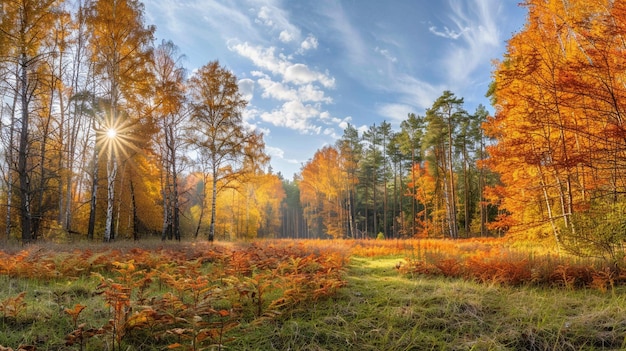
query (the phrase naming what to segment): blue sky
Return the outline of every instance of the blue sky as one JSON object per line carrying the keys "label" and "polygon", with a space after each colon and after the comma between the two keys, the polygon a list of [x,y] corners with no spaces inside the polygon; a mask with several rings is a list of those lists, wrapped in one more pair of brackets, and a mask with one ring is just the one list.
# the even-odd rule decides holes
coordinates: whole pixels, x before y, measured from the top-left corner
{"label": "blue sky", "polygon": [[387,120],[396,130],[409,113],[422,114],[446,89],[465,99],[465,107],[470,113],[481,103],[492,110],[484,96],[491,78],[492,60],[501,58],[508,39],[524,25],[526,10],[518,6],[518,0],[310,0],[149,0],[144,2],[147,23],[157,25],[156,40],[172,40],[186,57],[184,64],[190,72],[213,60],[218,60],[238,77],[240,90],[249,103],[244,117],[247,124],[263,132],[272,167],[289,179],[323,146],[336,143],[348,122],[361,130]]}

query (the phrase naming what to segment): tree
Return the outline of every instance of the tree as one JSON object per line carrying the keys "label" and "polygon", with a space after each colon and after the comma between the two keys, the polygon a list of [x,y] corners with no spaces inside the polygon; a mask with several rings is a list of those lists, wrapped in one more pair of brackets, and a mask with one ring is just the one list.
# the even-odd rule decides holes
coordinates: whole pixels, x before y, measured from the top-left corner
{"label": "tree", "polygon": [[160,161],[162,170],[161,185],[163,212],[162,240],[169,239],[181,240],[180,227],[179,184],[179,173],[181,165],[183,142],[183,123],[187,121],[188,113],[184,88],[185,78],[185,71],[180,62],[181,58],[177,56],[177,47],[171,42],[163,41],[156,50],[153,69],[155,77],[154,114],[159,130],[155,135],[155,149],[159,150]]}
{"label": "tree", "polygon": [[391,237],[398,237],[399,234],[405,235],[405,219],[402,207],[403,189],[404,185],[403,180],[403,154],[401,150],[402,133],[396,131],[392,136],[387,146],[387,157],[390,159],[393,171],[393,191],[392,216]]}
{"label": "tree", "polygon": [[426,112],[427,129],[423,146],[427,148],[429,152],[428,156],[434,159],[432,165],[437,167],[436,176],[440,177],[444,203],[447,215],[445,224],[449,236],[454,239],[458,238],[457,203],[457,193],[455,180],[453,151],[454,145],[453,140],[455,136],[458,120],[467,113],[462,109],[463,102],[463,98],[457,98],[451,91],[445,91],[433,104]]}
{"label": "tree", "polygon": [[[87,24],[92,36],[89,46],[95,73],[102,83],[99,93],[109,101],[106,119],[103,123],[105,130],[117,130],[134,123],[125,119],[125,116],[131,117],[123,110],[129,108],[132,104],[137,103],[139,94],[147,92],[150,79],[148,64],[152,58],[152,42],[155,29],[153,26],[145,26],[143,22],[143,5],[137,0],[95,0],[89,5]],[[118,154],[121,150],[110,148],[108,152],[107,167],[107,204],[104,240],[109,241],[114,239],[113,209],[115,197],[115,182],[118,171]]]}
{"label": "tree", "polygon": [[[12,110],[12,114],[19,112],[19,118],[12,119],[11,126],[11,139],[14,131],[18,133],[17,164],[15,169],[18,179],[18,187],[22,243],[27,243],[36,239],[34,231],[34,216],[32,211],[34,188],[31,182],[31,177],[34,167],[31,145],[33,140],[31,121],[34,106],[45,97],[35,95],[35,91],[40,88],[42,63],[47,58],[49,53],[45,51],[45,43],[50,37],[56,11],[61,1],[53,0],[27,0],[18,2],[12,1],[0,1],[0,41],[3,47],[0,51],[6,51],[0,58],[4,63],[8,63],[15,67],[15,74],[12,88],[15,98],[15,106]],[[13,124],[19,120],[19,126],[14,129]]]}
{"label": "tree", "polygon": [[347,195],[347,219],[349,232],[347,236],[355,238],[358,237],[358,231],[356,223],[357,197],[357,189],[359,164],[362,158],[363,147],[360,138],[358,130],[350,124],[348,124],[341,139],[337,141],[337,147],[344,162],[345,176],[348,182]]}
{"label": "tree", "polygon": [[238,182],[220,192],[217,202],[219,220],[216,224],[216,233],[224,233],[224,237],[228,236],[233,239],[275,238],[279,236],[281,223],[280,206],[285,196],[281,181],[276,174],[260,172],[255,174],[249,174],[242,182]]}
{"label": "tree", "polygon": [[388,208],[388,181],[389,171],[388,167],[389,153],[388,155],[389,148],[389,144],[393,136],[390,123],[383,121],[379,127],[379,132],[382,139],[381,141],[382,151],[382,164],[383,192],[383,227],[382,232],[385,238],[389,237],[388,230],[388,217],[389,213]]}
{"label": "tree", "polygon": [[216,232],[221,225],[224,233],[230,232],[231,238],[250,239],[258,237],[271,237],[278,232],[279,212],[279,207],[284,197],[284,192],[279,179],[271,173],[271,167],[267,174],[264,170],[269,160],[269,156],[265,154],[262,134],[250,131],[248,140],[244,143],[243,158],[238,173],[234,179],[229,182],[228,186],[223,187],[224,191],[219,191],[217,205],[218,214],[217,219],[221,219],[221,223],[216,224]]}
{"label": "tree", "polygon": [[337,148],[326,146],[315,153],[314,157],[302,167],[302,179],[299,185],[300,191],[300,200],[304,208],[304,213],[311,230],[318,238],[328,235],[334,238],[345,238],[348,233],[348,212],[346,206],[349,186],[348,179],[345,175],[345,161]]}
{"label": "tree", "polygon": [[489,114],[485,107],[483,105],[479,105],[471,119],[469,129],[469,133],[472,138],[475,145],[475,151],[476,164],[478,175],[477,186],[478,192],[476,200],[478,202],[479,232],[480,236],[487,236],[487,229],[486,225],[489,219],[489,215],[487,203],[484,194],[485,187],[495,185],[495,183],[488,184],[488,172],[485,166],[485,161],[488,157],[485,148],[486,148],[487,138],[484,133],[483,124],[487,121]]}
{"label": "tree", "polygon": [[275,174],[269,172],[258,177],[256,194],[257,206],[261,211],[261,221],[258,235],[261,237],[278,238],[280,234],[280,227],[281,223],[280,208],[282,203],[286,196],[285,192],[283,188],[281,179]]}
{"label": "tree", "polygon": [[[38,129],[44,130],[44,136],[37,138],[43,141],[38,148],[40,152],[39,173],[46,176],[39,178],[37,187],[39,191],[36,202],[47,206],[34,206],[33,209],[40,208],[37,218],[50,227],[59,229],[56,234],[77,234],[85,223],[81,223],[86,208],[95,216],[95,205],[83,206],[87,195],[84,187],[88,184],[87,176],[97,179],[86,155],[93,155],[93,143],[95,110],[103,106],[104,99],[96,98],[95,93],[96,82],[92,74],[92,65],[88,64],[87,43],[89,36],[87,25],[86,0],[78,0],[71,3],[64,2],[55,10],[53,25],[49,27],[50,35],[46,43],[46,50],[51,53],[46,59],[47,70],[45,85],[50,92],[38,91],[37,96],[49,95],[48,103],[41,106],[41,110],[47,110],[43,123],[38,123]],[[89,238],[93,237],[95,218],[87,224]],[[54,213],[50,202],[58,203],[58,210]],[[45,210],[51,212],[46,215]]]}
{"label": "tree", "polygon": [[211,212],[208,239],[213,242],[215,235],[216,205],[218,192],[242,174],[246,150],[263,148],[258,143],[259,139],[255,134],[245,129],[241,114],[247,103],[239,92],[235,75],[226,69],[220,66],[218,61],[213,61],[198,69],[189,80],[188,85],[192,105],[191,122],[193,126],[192,131],[191,142],[200,154],[205,155],[202,160],[208,168],[211,185]]}
{"label": "tree", "polygon": [[[410,171],[410,183],[415,184],[417,183],[417,179],[415,169],[416,164],[420,164],[423,158],[422,151],[422,145],[424,134],[425,122],[424,117],[415,115],[414,113],[409,113],[406,120],[401,122],[401,130],[399,136],[400,150],[406,155],[409,162],[408,168]],[[411,235],[413,238],[416,234],[416,208],[417,194],[413,192],[408,194],[408,196],[411,200],[411,212],[410,219]],[[406,190],[411,190],[415,188],[409,188]]]}
{"label": "tree", "polygon": [[532,235],[541,238],[550,235],[557,246],[563,245],[563,235],[586,240],[581,236],[600,213],[620,210],[626,185],[623,180],[626,167],[623,144],[626,139],[624,120],[626,92],[622,84],[626,62],[622,54],[625,47],[623,38],[626,34],[626,6],[621,2],[591,1],[543,1],[529,0],[524,3],[529,12],[528,20],[523,30],[510,39],[504,59],[497,64],[490,93],[497,114],[486,123],[487,134],[495,138],[496,143],[488,148],[491,168],[499,173],[503,186],[497,193],[502,196],[502,205],[509,215],[501,217],[502,221],[525,229],[524,233],[529,234],[528,226],[532,223]]}
{"label": "tree", "polygon": [[[87,58],[85,57],[86,45],[89,36],[86,26],[86,21],[84,0],[78,0],[74,4],[70,4],[58,21],[57,25],[63,32],[61,46],[62,51],[67,51],[68,60],[59,63],[58,73],[64,83],[58,88],[60,117],[59,126],[59,135],[61,142],[62,157],[59,165],[61,176],[59,183],[60,202],[59,207],[59,223],[66,232],[75,231],[73,220],[76,211],[81,208],[82,190],[85,175],[88,174],[85,155],[89,154],[88,143],[85,138],[89,138],[93,115],[84,110],[87,106],[83,103],[86,92],[90,91],[90,65],[86,64]],[[77,203],[74,199],[80,199]],[[70,11],[74,8],[75,12]]]}
{"label": "tree", "polygon": [[424,167],[419,162],[413,166],[412,175],[416,182],[410,181],[407,186],[409,190],[408,194],[414,196],[416,201],[422,204],[422,210],[417,213],[414,219],[414,227],[419,228],[419,231],[415,231],[414,237],[429,237],[441,234],[441,230],[436,223],[442,223],[446,215],[445,211],[440,205],[442,201],[440,198],[442,195],[438,188],[439,185],[436,177],[431,174],[437,168],[429,166],[429,161],[425,161]]}
{"label": "tree", "polygon": [[[363,192],[363,201],[365,206],[364,210],[365,214],[364,222],[365,232],[370,233],[376,236],[379,230],[378,213],[378,190],[381,173],[381,165],[384,159],[384,155],[380,147],[382,140],[380,130],[374,123],[368,130],[363,133],[363,139],[367,148],[364,148],[364,152],[362,160],[360,163],[360,171],[359,184]],[[369,228],[369,210],[370,206],[372,210],[372,224]]]}
{"label": "tree", "polygon": [[295,176],[293,181],[285,179],[282,180],[282,186],[284,190],[285,196],[281,204],[281,238],[304,238],[307,231],[302,206],[300,200],[300,190],[298,186],[299,182],[298,176]]}

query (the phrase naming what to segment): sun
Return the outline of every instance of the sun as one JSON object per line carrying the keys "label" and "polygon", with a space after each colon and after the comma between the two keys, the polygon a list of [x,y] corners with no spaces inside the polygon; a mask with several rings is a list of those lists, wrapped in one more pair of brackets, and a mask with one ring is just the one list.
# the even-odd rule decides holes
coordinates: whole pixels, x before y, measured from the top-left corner
{"label": "sun", "polygon": [[116,129],[112,128],[111,128],[107,130],[106,134],[108,138],[113,139],[117,137],[117,133]]}
{"label": "sun", "polygon": [[100,156],[114,158],[125,162],[135,155],[142,152],[138,145],[143,145],[142,142],[146,142],[143,135],[141,137],[137,130],[141,125],[140,118],[131,119],[126,113],[120,113],[117,118],[112,118],[110,114],[105,114],[100,121],[100,125],[95,131],[95,147],[98,151]]}
{"label": "sun", "polygon": [[136,153],[137,151],[132,133],[132,129],[130,125],[121,121],[119,118],[118,121],[114,123],[115,122],[102,123],[105,124],[101,128],[97,130],[97,138],[96,136],[97,147],[101,153],[108,153],[118,158],[125,159],[129,158],[129,155]]}

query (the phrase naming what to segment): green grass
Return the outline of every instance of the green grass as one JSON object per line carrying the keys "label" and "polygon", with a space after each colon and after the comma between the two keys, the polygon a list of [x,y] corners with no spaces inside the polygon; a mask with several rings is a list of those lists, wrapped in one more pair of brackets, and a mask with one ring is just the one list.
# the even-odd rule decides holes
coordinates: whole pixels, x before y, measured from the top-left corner
{"label": "green grass", "polygon": [[[604,293],[592,289],[570,290],[561,288],[488,285],[451,278],[402,275],[395,267],[405,257],[401,256],[352,257],[345,273],[348,284],[332,297],[300,305],[278,317],[261,323],[244,323],[228,334],[235,339],[225,344],[223,350],[502,350],[617,350],[626,348],[626,286]],[[88,277],[71,280],[52,280],[22,279],[0,276],[0,301],[26,290],[25,310],[14,318],[0,319],[0,345],[16,348],[20,345],[36,345],[38,350],[80,350],[79,346],[64,347],[64,337],[75,328],[63,310],[79,303],[87,306],[77,323],[85,323],[87,328],[103,326],[109,317],[101,298],[93,295],[98,281]],[[133,343],[137,349],[152,350],[150,336],[145,333],[134,336],[143,339]],[[87,344],[89,350],[107,350],[107,338],[93,338]]]}
{"label": "green grass", "polygon": [[567,291],[563,289],[490,286],[466,281],[443,278],[401,276],[394,267],[402,257],[354,258],[347,272],[348,287],[331,299],[302,307],[293,313],[274,322],[249,328],[228,347],[234,350],[485,350],[615,350],[624,349],[626,334],[626,301],[623,290],[607,293],[590,290]]}
{"label": "green grass", "polygon": [[[100,299],[92,295],[96,285],[94,280],[85,278],[76,280],[58,281],[42,281],[30,279],[19,279],[0,276],[0,301],[14,296],[25,290],[24,309],[15,316],[0,318],[0,345],[16,348],[21,345],[31,345],[36,346],[38,350],[62,350],[65,342],[64,337],[74,329],[71,319],[63,310],[70,308],[79,303],[88,306],[85,313],[79,319],[78,323],[85,323],[89,326],[101,325],[105,323],[107,319],[103,303]],[[103,346],[96,342],[93,347]]]}

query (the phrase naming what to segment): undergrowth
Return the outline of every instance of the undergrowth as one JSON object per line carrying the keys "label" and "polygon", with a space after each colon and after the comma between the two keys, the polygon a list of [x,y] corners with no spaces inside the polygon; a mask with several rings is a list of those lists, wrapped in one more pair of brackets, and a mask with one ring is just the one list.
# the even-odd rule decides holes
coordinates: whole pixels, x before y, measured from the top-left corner
{"label": "undergrowth", "polygon": [[19,249],[0,251],[0,350],[409,350],[571,350],[621,349],[626,346],[625,297],[621,270],[603,266],[601,262],[581,260],[544,251],[518,250],[500,240],[482,239],[478,240],[389,240],[385,241],[317,240],[298,241],[278,240],[239,244],[182,243],[178,244],[142,243],[141,247],[129,244],[70,246],[35,246]]}
{"label": "undergrowth", "polygon": [[93,249],[54,251],[35,246],[13,253],[0,252],[0,280],[8,289],[0,290],[0,345],[20,349],[133,350],[219,350],[236,338],[243,324],[263,324],[305,303],[314,302],[332,295],[344,285],[342,273],[346,258],[340,251],[328,249],[312,252],[300,243],[276,242],[277,243],[234,245],[184,244],[169,247],[141,248],[100,247]]}

